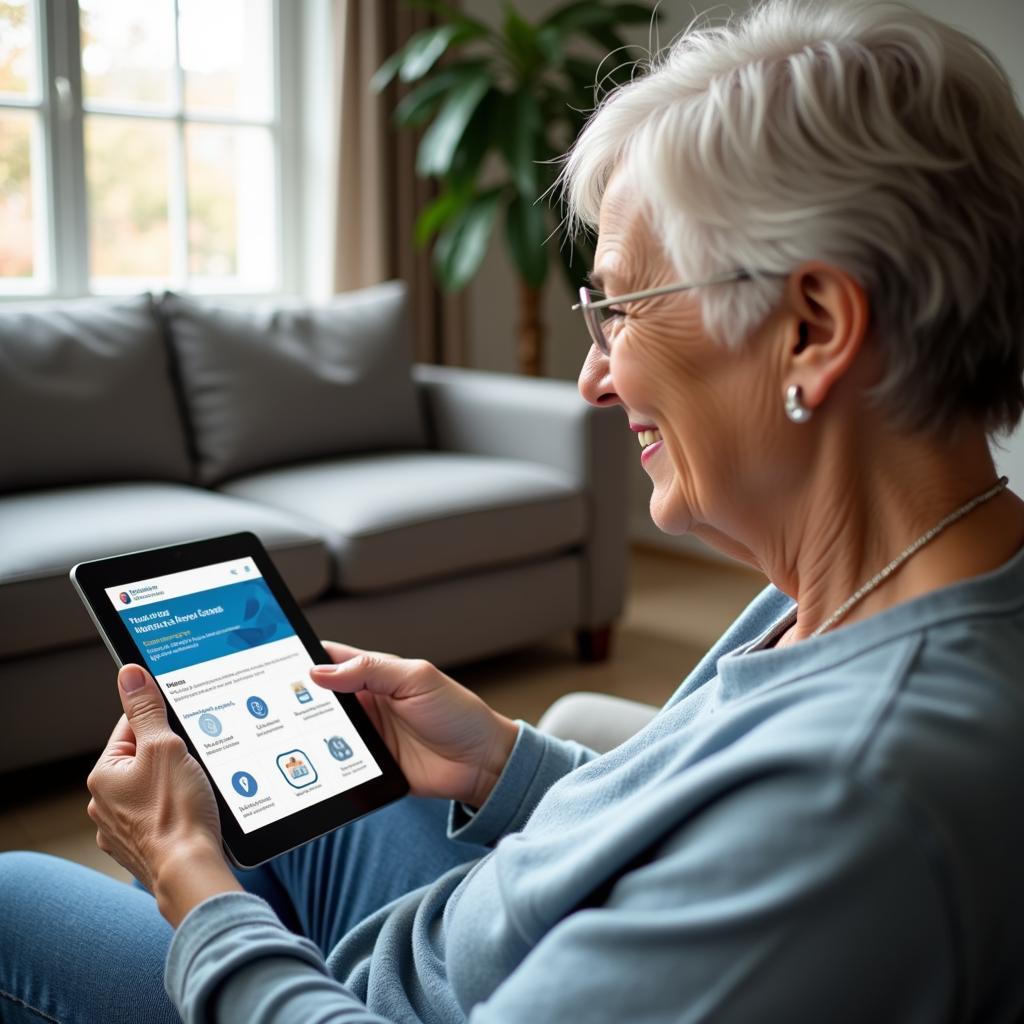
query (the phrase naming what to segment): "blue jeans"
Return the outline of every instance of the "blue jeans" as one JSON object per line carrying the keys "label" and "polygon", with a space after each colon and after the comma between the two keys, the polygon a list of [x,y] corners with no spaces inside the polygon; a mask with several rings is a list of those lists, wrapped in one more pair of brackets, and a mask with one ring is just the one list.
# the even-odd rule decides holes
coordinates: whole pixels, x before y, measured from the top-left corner
{"label": "blue jeans", "polygon": [[[147,892],[71,862],[38,852],[0,853],[0,1019],[4,1022],[148,1022],[152,1024],[181,1021],[163,988],[163,966],[173,933]],[[446,802],[407,798],[253,870],[235,872],[246,889],[266,898],[286,926],[311,938],[325,954],[355,925],[389,901],[435,879],[454,866],[483,855],[485,848],[451,841],[446,836]]]}

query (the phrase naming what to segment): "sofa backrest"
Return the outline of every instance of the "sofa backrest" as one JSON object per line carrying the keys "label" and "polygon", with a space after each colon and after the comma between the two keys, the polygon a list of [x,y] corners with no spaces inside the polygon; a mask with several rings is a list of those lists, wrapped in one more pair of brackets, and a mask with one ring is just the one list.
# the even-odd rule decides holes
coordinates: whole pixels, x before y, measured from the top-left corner
{"label": "sofa backrest", "polygon": [[188,481],[193,475],[183,422],[169,380],[168,355],[149,295],[128,298],[75,300],[0,307],[0,492],[67,484],[138,479]]}
{"label": "sofa backrest", "polygon": [[427,437],[412,377],[412,332],[405,285],[395,281],[339,296],[325,305],[307,306],[290,303],[238,308],[168,293],[159,305],[167,323],[198,460],[198,480],[206,484],[281,464],[353,451],[424,447]]}

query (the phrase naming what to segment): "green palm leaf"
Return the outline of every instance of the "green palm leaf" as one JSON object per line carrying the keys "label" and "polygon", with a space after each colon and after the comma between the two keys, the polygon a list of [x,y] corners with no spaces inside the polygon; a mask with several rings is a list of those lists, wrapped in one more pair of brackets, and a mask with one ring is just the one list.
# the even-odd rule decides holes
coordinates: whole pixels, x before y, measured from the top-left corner
{"label": "green palm leaf", "polygon": [[[438,280],[451,291],[463,287],[479,269],[499,214],[504,218],[506,242],[519,278],[539,289],[548,275],[552,257],[548,235],[554,222],[545,201],[538,199],[555,178],[551,158],[576,137],[596,99],[595,86],[600,67],[602,82],[618,83],[629,79],[620,28],[651,23],[657,17],[651,5],[604,0],[570,0],[540,19],[529,20],[511,0],[503,0],[499,30],[467,16],[446,0],[407,0],[411,5],[431,11],[441,23],[418,34],[380,67],[372,82],[380,89],[397,78],[418,84],[397,105],[393,118],[403,127],[427,126],[418,144],[416,171],[441,183],[438,196],[421,210],[414,233],[419,245],[434,239],[433,264]],[[558,227],[559,261],[573,286],[581,285],[592,258],[592,239],[568,239]],[[616,51],[612,58],[595,54],[595,44],[606,54]],[[496,151],[501,161],[488,159]]]}
{"label": "green palm leaf", "polygon": [[520,194],[532,198],[538,195],[538,176],[536,163],[543,138],[544,123],[540,108],[534,95],[524,89],[505,99],[501,131],[499,137],[499,143],[510,174]]}
{"label": "green palm leaf", "polygon": [[406,95],[397,105],[393,116],[396,123],[403,126],[415,126],[423,123],[436,113],[449,91],[460,87],[464,82],[486,69],[486,61],[476,60],[445,68],[435,73]]}
{"label": "green palm leaf", "polygon": [[543,28],[553,29],[559,33],[564,35],[584,29],[594,25],[606,25],[612,23],[614,19],[611,9],[589,0],[576,0],[550,14],[542,24]]}
{"label": "green palm leaf", "polygon": [[410,39],[407,44],[384,62],[371,79],[370,84],[374,91],[380,92],[393,80],[396,74],[405,82],[412,82],[426,74],[449,48],[482,36],[487,31],[481,26],[466,22],[445,24],[419,32]]}
{"label": "green palm leaf", "polygon": [[447,290],[454,291],[463,288],[476,272],[486,252],[502,192],[501,188],[494,188],[479,196],[459,214],[439,236],[434,248],[434,267],[442,284]]}
{"label": "green palm leaf", "polygon": [[548,261],[546,241],[548,231],[545,207],[517,194],[509,205],[506,222],[506,237],[511,257],[521,277],[531,286],[539,288],[546,278]]}
{"label": "green palm leaf", "polygon": [[444,176],[450,169],[454,155],[467,126],[475,110],[492,85],[491,74],[484,69],[467,78],[466,82],[458,89],[451,91],[420,143],[417,155],[417,173],[423,176],[435,175]]}
{"label": "green palm leaf", "polygon": [[447,188],[422,210],[417,219],[415,227],[415,239],[417,244],[422,246],[428,243],[430,239],[442,229],[447,222],[459,215],[472,199],[472,193],[465,190],[461,191]]}
{"label": "green palm leaf", "polygon": [[406,48],[405,58],[399,71],[399,77],[404,81],[409,82],[417,80],[429,71],[450,45],[458,40],[465,39],[467,30],[455,24],[446,24],[423,32],[414,37]]}

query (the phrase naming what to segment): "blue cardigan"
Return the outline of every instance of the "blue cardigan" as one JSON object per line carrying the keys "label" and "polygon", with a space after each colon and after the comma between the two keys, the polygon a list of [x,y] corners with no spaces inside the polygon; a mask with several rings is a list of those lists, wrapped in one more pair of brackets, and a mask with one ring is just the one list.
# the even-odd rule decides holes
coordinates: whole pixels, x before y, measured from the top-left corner
{"label": "blue cardigan", "polygon": [[166,988],[187,1022],[214,1020],[244,1024],[404,1022],[750,1021],[1009,1021],[1024,1005],[1024,562],[1024,552],[997,570],[792,647],[758,649],[767,631],[794,612],[791,600],[770,587],[754,601],[645,730],[605,756],[540,733],[524,722],[504,773],[484,806],[472,816],[453,806],[449,829],[457,837],[494,846],[492,852],[395,901],[363,922],[324,959],[313,944],[287,931],[262,899],[238,892],[213,897],[191,911],[174,936],[166,967]]}

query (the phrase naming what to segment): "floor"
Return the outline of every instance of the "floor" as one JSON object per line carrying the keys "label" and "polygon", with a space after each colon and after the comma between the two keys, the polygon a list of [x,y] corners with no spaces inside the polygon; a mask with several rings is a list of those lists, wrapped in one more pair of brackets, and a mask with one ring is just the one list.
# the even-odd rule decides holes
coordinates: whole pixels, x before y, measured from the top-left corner
{"label": "floor", "polygon": [[[600,691],[654,703],[663,703],[706,650],[764,584],[763,578],[743,568],[713,563],[649,549],[637,549],[632,552],[630,586],[625,615],[616,629],[612,657],[603,664],[585,665],[576,661],[573,644],[568,636],[526,651],[462,668],[454,674],[504,714],[534,722],[557,697],[576,690]],[[14,786],[0,781],[0,849],[34,849],[62,856],[126,880],[129,875],[95,846],[95,831],[84,809],[89,799],[83,782],[94,760],[92,756],[31,771],[31,796],[25,797],[24,777]]]}

